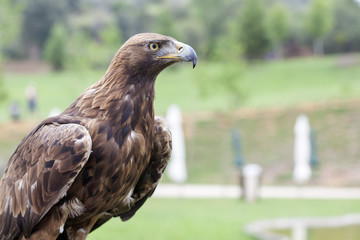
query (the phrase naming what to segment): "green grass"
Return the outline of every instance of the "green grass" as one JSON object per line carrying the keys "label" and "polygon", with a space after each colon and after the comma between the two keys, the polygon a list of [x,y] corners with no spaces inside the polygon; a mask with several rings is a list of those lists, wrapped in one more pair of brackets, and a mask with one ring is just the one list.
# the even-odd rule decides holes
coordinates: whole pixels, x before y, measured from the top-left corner
{"label": "green grass", "polygon": [[243,230],[244,226],[249,223],[259,220],[286,217],[316,217],[337,216],[360,211],[360,206],[359,201],[349,200],[262,200],[254,204],[248,204],[236,199],[150,199],[139,211],[134,217],[127,222],[123,223],[118,219],[113,219],[94,232],[90,234],[89,239],[92,240],[132,239],[131,240],[154,239],[191,240],[191,239],[204,240],[232,239],[251,240],[253,239],[246,235]]}
{"label": "green grass", "polygon": [[68,71],[67,72],[55,73],[54,72],[39,74],[5,74],[5,87],[8,92],[8,100],[0,104],[0,122],[8,119],[8,105],[13,101],[17,101],[21,106],[22,113],[24,114],[23,118],[27,118],[31,117],[26,109],[26,105],[25,90],[28,85],[32,85],[36,87],[38,95],[38,109],[37,116],[41,119],[47,116],[52,108],[57,107],[63,110],[85,89],[100,78],[102,74],[101,72],[91,71],[72,72]]}
{"label": "green grass", "polygon": [[[186,63],[167,69],[159,75],[156,87],[156,112],[165,113],[169,105],[174,103],[179,104],[183,111],[188,112],[227,110],[240,107],[257,107],[290,106],[300,103],[338,98],[353,98],[360,97],[360,69],[356,65],[345,67],[341,67],[337,64],[339,56],[330,56],[332,57],[295,59],[257,64],[244,67],[244,64],[238,62],[216,63],[200,62],[193,71],[190,65]],[[101,77],[106,70],[100,71],[68,71],[60,73],[28,74],[21,74],[9,73],[5,74],[5,86],[9,93],[8,101],[0,105],[0,121],[5,121],[7,114],[9,102],[16,100],[20,102],[24,111],[26,107],[24,92],[27,85],[32,83],[38,89],[40,114],[46,117],[52,107],[58,107],[63,109],[71,103],[82,91]],[[229,91],[224,90],[229,81],[241,89],[244,98],[238,103],[233,103]]]}
{"label": "green grass", "polygon": [[360,83],[360,70],[356,64],[345,67],[338,64],[340,56],[334,56],[323,58],[310,58],[287,60],[274,62],[263,65],[252,66],[246,74],[244,82],[244,88],[248,97],[244,105],[251,106],[259,106],[263,107],[270,106],[289,106],[305,102],[320,101],[345,98],[359,97]]}
{"label": "green grass", "polygon": [[[172,102],[178,103],[184,111],[188,112],[222,110],[227,110],[240,107],[265,107],[291,106],[306,102],[321,101],[325,101],[335,99],[355,98],[360,97],[360,70],[356,64],[345,67],[338,64],[340,56],[330,56],[332,57],[316,58],[290,59],[281,61],[267,62],[260,64],[254,64],[244,68],[243,64],[234,62],[230,63],[199,63],[195,70],[191,71],[185,67],[171,69],[163,72],[159,77],[157,93],[157,98],[161,104]],[[222,84],[228,77],[235,78],[243,96],[237,105],[233,105],[229,96],[229,92],[224,91]],[[201,92],[205,92],[206,97],[201,97]],[[160,110],[167,106],[160,105]]]}

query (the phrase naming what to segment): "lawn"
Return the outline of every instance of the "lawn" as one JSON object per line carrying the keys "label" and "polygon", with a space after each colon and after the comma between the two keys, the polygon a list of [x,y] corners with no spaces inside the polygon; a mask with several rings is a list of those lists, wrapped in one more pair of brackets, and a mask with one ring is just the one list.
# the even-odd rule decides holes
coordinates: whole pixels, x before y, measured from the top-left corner
{"label": "lawn", "polygon": [[[337,99],[360,98],[360,69],[357,64],[346,66],[337,64],[345,56],[330,56],[332,57],[294,59],[253,64],[245,67],[243,63],[237,62],[217,63],[199,62],[194,71],[189,64],[184,63],[180,65],[170,67],[161,73],[158,78],[156,88],[156,112],[164,114],[169,105],[173,103],[179,104],[183,112],[223,111],[230,110],[235,108],[293,106],[299,103]],[[77,71],[71,70],[59,73],[25,74],[6,73],[4,78],[9,97],[7,101],[0,104],[0,121],[7,120],[8,105],[12,101],[18,101],[21,105],[26,118],[27,116],[24,92],[27,85],[32,84],[38,89],[39,101],[39,113],[42,117],[47,116],[51,108],[56,107],[63,109],[69,105],[83,90],[96,81],[104,74],[105,70],[91,71]],[[240,102],[233,102],[234,97],[229,93],[233,90],[226,84],[232,84],[241,90]]]}
{"label": "lawn", "polygon": [[355,97],[359,97],[360,83],[360,71],[358,64],[348,65],[339,64],[348,57],[339,55],[341,56],[335,56],[323,58],[309,58],[280,61],[276,61],[268,64],[251,67],[245,77],[244,84],[244,88],[249,97],[245,103],[248,106],[290,106],[305,102],[322,101]]}
{"label": "lawn", "polygon": [[[93,83],[100,78],[103,73],[96,71],[81,71],[77,72],[71,71],[65,71],[67,72],[55,73],[53,72],[37,74],[16,74],[12,73],[6,74],[4,78],[5,82],[5,87],[8,93],[7,101],[0,103],[0,122],[8,119],[9,113],[8,115],[9,104],[14,101],[19,103],[23,114],[23,118],[34,118],[42,119],[47,116],[52,108],[56,107],[63,110],[84,90]],[[25,89],[28,85],[32,85],[36,87],[38,95],[38,109],[35,116],[29,114],[26,107]]]}
{"label": "lawn", "polygon": [[262,200],[254,204],[248,204],[236,199],[150,199],[139,211],[134,217],[127,222],[123,223],[118,219],[113,219],[94,232],[90,234],[89,240],[102,240],[129,239],[133,240],[152,239],[191,240],[189,239],[203,240],[233,239],[252,240],[252,238],[246,235],[243,230],[244,226],[251,222],[263,219],[268,219],[286,217],[320,217],[344,215],[349,213],[360,212],[360,206],[359,201],[349,200]]}

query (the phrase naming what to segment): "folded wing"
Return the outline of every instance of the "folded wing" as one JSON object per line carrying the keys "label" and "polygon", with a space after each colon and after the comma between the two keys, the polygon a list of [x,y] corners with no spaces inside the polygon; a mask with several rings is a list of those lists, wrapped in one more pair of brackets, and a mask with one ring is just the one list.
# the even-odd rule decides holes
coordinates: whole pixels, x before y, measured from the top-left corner
{"label": "folded wing", "polygon": [[52,206],[65,196],[67,191],[74,181],[76,177],[87,161],[91,152],[91,148],[92,144],[90,135],[86,128],[77,124],[60,124],[52,123],[50,124],[44,124],[39,126],[27,136],[23,140],[15,151],[10,160],[0,183],[0,239],[6,239],[14,237],[22,232],[26,237],[30,235],[33,229],[46,214]]}

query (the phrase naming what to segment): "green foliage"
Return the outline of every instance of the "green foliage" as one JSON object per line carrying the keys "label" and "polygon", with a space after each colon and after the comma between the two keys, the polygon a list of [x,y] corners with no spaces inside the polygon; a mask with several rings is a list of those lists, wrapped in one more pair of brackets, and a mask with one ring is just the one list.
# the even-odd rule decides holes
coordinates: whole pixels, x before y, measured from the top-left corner
{"label": "green foliage", "polygon": [[219,45],[218,41],[222,42],[226,36],[228,29],[229,22],[234,20],[235,16],[236,10],[238,10],[236,1],[232,0],[223,1],[211,0],[206,1],[194,1],[193,6],[196,11],[194,15],[196,21],[192,21],[195,25],[198,21],[201,28],[198,34],[200,33],[201,40],[200,51],[200,55],[206,58],[211,59],[215,55],[219,53],[219,51],[223,50],[227,51],[225,48],[217,49]]}
{"label": "green foliage", "polygon": [[314,0],[311,5],[309,11],[305,20],[305,28],[309,35],[313,38],[314,42],[313,47],[314,54],[321,55],[323,54],[323,39],[327,33],[328,34],[331,29],[333,25],[333,18],[331,6],[327,0]]}
{"label": "green foliage", "polygon": [[104,50],[100,44],[96,41],[83,32],[75,32],[70,36],[68,54],[69,52],[69,67],[77,69],[92,69],[102,67],[109,64],[109,59],[110,57],[106,55]]}
{"label": "green foliage", "polygon": [[75,31],[69,36],[68,41],[68,48],[67,50],[69,58],[68,63],[70,69],[74,68],[77,69],[91,69],[91,57],[89,51],[91,45],[95,45],[95,47],[97,47],[93,41],[94,40],[82,31]]}
{"label": "green foliage", "polygon": [[244,47],[244,51],[245,55],[248,59],[262,58],[267,50],[269,45],[269,41],[266,33],[265,20],[265,11],[262,5],[262,0],[245,0],[241,14],[239,24],[241,35],[240,39]]}
{"label": "green foliage", "polygon": [[21,11],[23,6],[17,2],[10,0],[2,0],[0,10],[0,102],[4,101],[7,97],[7,93],[6,89],[4,85],[3,74],[2,64],[5,59],[4,53],[4,49],[16,38],[19,32],[20,28]]}
{"label": "green foliage", "polygon": [[138,0],[140,1],[114,1],[111,6],[111,10],[114,15],[116,24],[126,39],[130,37],[135,34],[142,32],[149,32],[149,28],[153,22],[149,10],[153,8],[149,7],[154,4],[154,0],[152,1]]}
{"label": "green foliage", "polygon": [[93,39],[90,34],[83,31],[74,31],[72,35],[69,37],[68,42],[69,67],[80,69],[99,68],[101,69],[107,67],[109,64],[111,59],[120,47],[122,43],[122,39],[120,31],[114,25],[108,24],[110,25],[106,26],[99,30],[97,40]]}
{"label": "green foliage", "polygon": [[241,82],[245,69],[245,63],[241,61],[228,61],[224,60],[224,63],[217,62],[213,62],[205,63],[194,72],[196,81],[200,92],[201,96],[208,98],[218,95],[223,96],[227,101],[226,106],[233,107],[238,106],[242,99],[243,101],[243,96]]}
{"label": "green foliage", "polygon": [[20,29],[20,25],[21,15],[23,7],[23,5],[17,2],[15,2],[11,0],[2,0],[1,2],[0,13],[0,63],[3,59],[3,49],[9,45],[15,39],[16,39],[19,33]]}
{"label": "green foliage", "polygon": [[[50,0],[39,0],[17,1],[3,0],[1,11],[7,14],[0,13],[0,38],[2,42],[6,41],[11,44],[11,48],[7,48],[9,55],[16,57],[24,56],[23,49],[36,58],[44,49],[44,44],[52,27],[56,23],[65,25],[71,34],[71,39],[75,35],[83,35],[92,47],[104,45],[98,32],[110,24],[115,23],[114,27],[121,33],[122,40],[126,40],[133,35],[140,32],[157,32],[172,36],[179,40],[187,43],[194,47],[200,59],[215,60],[233,58],[239,55],[244,54],[247,59],[262,58],[268,49],[270,41],[275,50],[280,52],[282,43],[286,40],[290,40],[292,44],[285,44],[286,52],[293,55],[305,53],[309,47],[309,37],[315,41],[315,50],[322,52],[323,39],[327,52],[351,51],[360,50],[360,33],[358,7],[355,0],[317,0],[311,1],[291,0],[287,1],[279,0],[226,0],[222,1],[208,0],[184,1],[162,0],[112,1]],[[16,2],[24,3],[25,9],[22,16],[23,22],[21,39],[6,40],[4,37],[16,35],[16,28],[10,27],[3,28],[4,23],[14,26],[21,18],[20,11],[10,12],[2,10]],[[2,33],[5,28],[12,31],[8,34]],[[333,18],[335,28],[331,31],[331,24]],[[336,4],[332,12],[330,4]],[[308,32],[308,37],[303,35]],[[102,54],[94,50],[98,54]]]}
{"label": "green foliage", "polygon": [[69,8],[68,1],[66,0],[61,1],[55,0],[28,0],[25,7],[24,12],[23,18],[22,39],[24,45],[35,52],[33,57],[38,57],[37,54],[40,54],[41,50],[45,47],[45,43],[49,35],[54,24],[56,23],[65,25]]}
{"label": "green foliage", "polygon": [[236,21],[228,21],[226,27],[226,32],[218,37],[214,45],[214,49],[212,50],[212,54],[210,58],[215,61],[224,61],[222,62],[231,61],[237,61],[242,58],[241,57],[243,52],[243,48],[240,41],[238,40],[239,38],[239,30]]}
{"label": "green foliage", "polygon": [[175,20],[173,14],[167,9],[163,9],[157,17],[156,26],[156,32],[176,38],[177,35],[175,26]]}
{"label": "green foliage", "polygon": [[305,28],[309,35],[314,38],[320,38],[325,36],[331,29],[333,24],[332,11],[329,1],[323,0],[314,0],[311,5],[306,19],[305,22]]}
{"label": "green foliage", "polygon": [[59,71],[64,69],[66,60],[66,42],[67,36],[66,29],[61,25],[55,24],[57,25],[54,25],[46,42],[44,54],[45,55],[45,59],[50,63],[55,71]]}
{"label": "green foliage", "polygon": [[100,39],[101,39],[101,43],[111,51],[115,51],[119,48],[121,43],[122,43],[122,38],[121,33],[118,28],[114,25],[113,24],[109,24],[109,25],[103,28],[99,31]]}
{"label": "green foliage", "polygon": [[284,41],[287,37],[289,32],[289,18],[288,11],[284,5],[280,3],[277,3],[271,7],[268,13],[267,20],[267,25],[268,35],[272,43],[274,48],[277,48],[277,52],[278,50],[280,56],[282,57],[283,53],[282,52],[282,45]]}
{"label": "green foliage", "polygon": [[360,21],[359,6],[357,2],[353,0],[336,0],[334,3],[334,25],[329,35],[326,39],[325,45],[329,52],[339,52],[360,51],[360,47],[359,43],[360,39]]}

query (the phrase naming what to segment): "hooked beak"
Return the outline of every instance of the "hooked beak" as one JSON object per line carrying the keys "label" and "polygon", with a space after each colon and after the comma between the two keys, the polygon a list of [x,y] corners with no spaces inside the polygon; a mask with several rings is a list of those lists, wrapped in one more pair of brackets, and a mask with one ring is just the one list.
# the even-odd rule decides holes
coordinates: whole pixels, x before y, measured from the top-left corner
{"label": "hooked beak", "polygon": [[176,42],[177,53],[172,53],[162,56],[157,57],[157,58],[162,59],[174,59],[175,61],[179,61],[192,62],[193,64],[193,68],[195,68],[197,61],[197,56],[195,50],[190,46],[186,44],[180,42]]}

